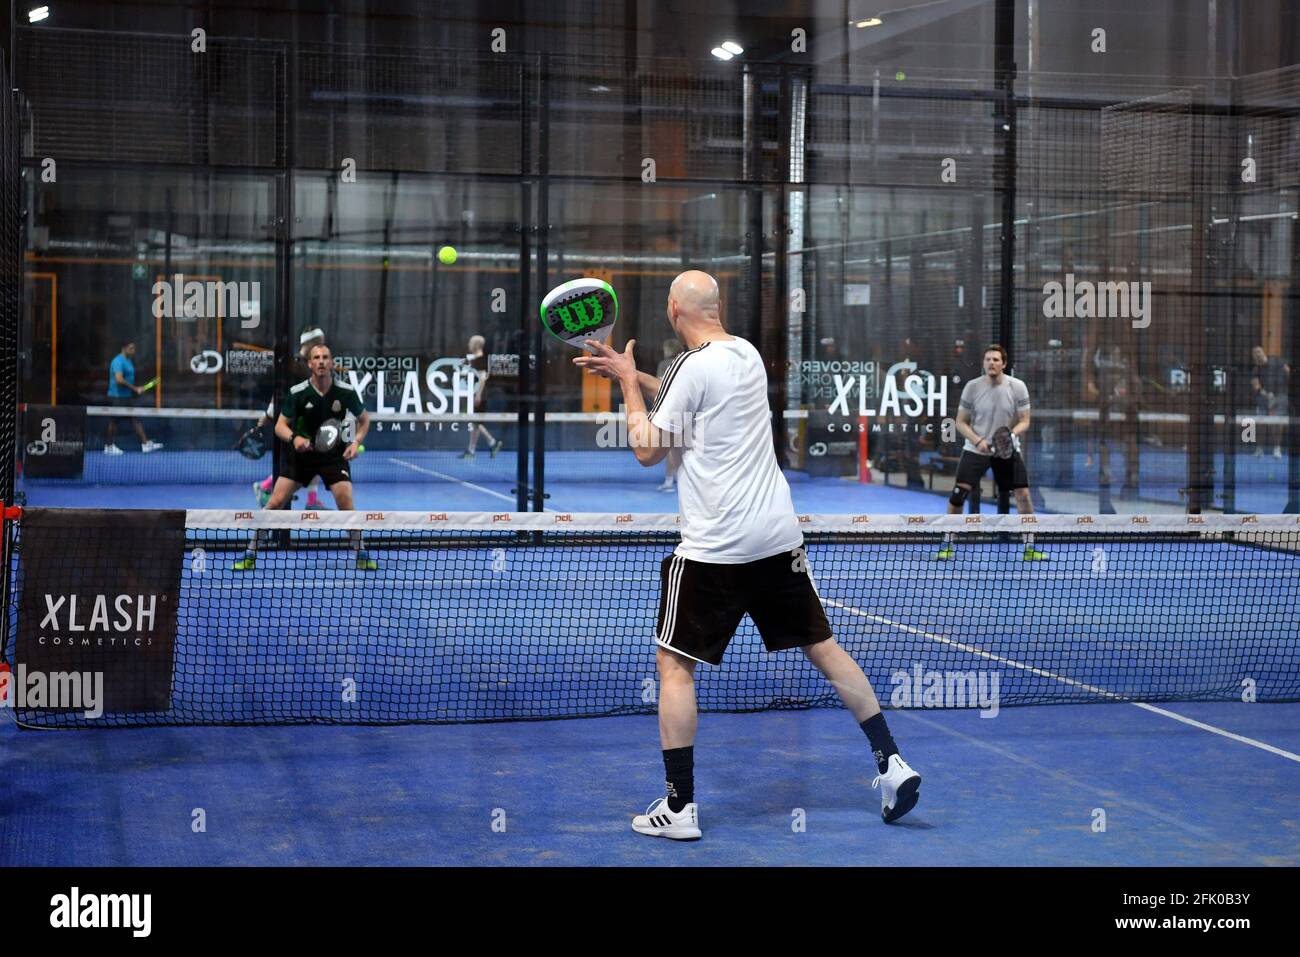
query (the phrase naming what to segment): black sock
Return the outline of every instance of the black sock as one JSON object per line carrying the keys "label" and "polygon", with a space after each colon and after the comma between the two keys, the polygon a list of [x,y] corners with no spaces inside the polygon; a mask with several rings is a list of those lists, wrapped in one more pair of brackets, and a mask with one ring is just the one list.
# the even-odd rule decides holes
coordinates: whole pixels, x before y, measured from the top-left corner
{"label": "black sock", "polygon": [[891,756],[899,753],[887,726],[883,713],[878,714],[860,723],[860,726],[868,738],[880,773],[886,773],[888,765],[888,761]]}
{"label": "black sock", "polygon": [[666,775],[667,796],[669,809],[674,813],[678,813],[688,804],[694,802],[693,783],[693,746],[663,750],[663,756]]}

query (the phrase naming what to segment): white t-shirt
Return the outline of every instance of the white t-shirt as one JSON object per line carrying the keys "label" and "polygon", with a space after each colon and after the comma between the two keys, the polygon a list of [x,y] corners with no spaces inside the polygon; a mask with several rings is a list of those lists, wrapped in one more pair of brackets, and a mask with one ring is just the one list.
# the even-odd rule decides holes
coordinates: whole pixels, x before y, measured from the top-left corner
{"label": "white t-shirt", "polygon": [[761,356],[748,341],[740,338],[707,342],[678,356],[661,380],[660,391],[650,412],[650,422],[684,446],[676,475],[682,519],[681,542],[675,553],[690,560],[727,565],[751,562],[800,547],[803,541],[788,485],[775,457],[767,392],[767,375]]}

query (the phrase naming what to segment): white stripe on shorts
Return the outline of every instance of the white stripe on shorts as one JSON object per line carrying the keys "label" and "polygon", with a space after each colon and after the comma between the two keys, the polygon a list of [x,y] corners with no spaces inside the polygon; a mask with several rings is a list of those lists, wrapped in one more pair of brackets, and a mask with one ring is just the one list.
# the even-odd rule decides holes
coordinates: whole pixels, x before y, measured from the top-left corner
{"label": "white stripe on shorts", "polygon": [[657,638],[658,642],[666,646],[670,646],[675,628],[675,621],[681,580],[685,565],[685,561],[682,557],[674,555],[672,560],[667,578],[664,621],[661,631]]}

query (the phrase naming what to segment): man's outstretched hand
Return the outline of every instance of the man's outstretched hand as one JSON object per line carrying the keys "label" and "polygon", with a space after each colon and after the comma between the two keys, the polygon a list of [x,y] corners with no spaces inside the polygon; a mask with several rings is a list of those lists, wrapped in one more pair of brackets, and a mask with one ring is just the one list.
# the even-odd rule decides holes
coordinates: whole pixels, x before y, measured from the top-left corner
{"label": "man's outstretched hand", "polygon": [[637,372],[634,354],[635,339],[629,340],[621,354],[603,342],[589,338],[584,344],[595,354],[578,356],[573,361],[577,366],[609,379],[623,381],[636,380]]}

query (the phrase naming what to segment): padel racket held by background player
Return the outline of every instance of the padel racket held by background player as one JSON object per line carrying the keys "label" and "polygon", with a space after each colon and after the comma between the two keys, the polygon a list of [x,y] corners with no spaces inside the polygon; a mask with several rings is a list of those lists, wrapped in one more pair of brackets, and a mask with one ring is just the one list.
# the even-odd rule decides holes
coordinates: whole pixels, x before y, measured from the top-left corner
{"label": "padel racket held by background player", "polygon": [[602,280],[591,278],[582,278],[565,282],[551,290],[542,301],[540,311],[541,321],[549,333],[572,347],[583,349],[586,339],[607,340],[616,321],[618,312],[617,298],[612,286]]}
{"label": "padel racket held by background player", "polygon": [[1010,459],[1019,449],[1018,439],[1007,426],[997,429],[992,438],[992,446],[994,454],[1000,459]]}
{"label": "padel racket held by background player", "polygon": [[161,377],[155,377],[146,382],[143,386],[140,387],[140,394],[149,391],[158,385]]}
{"label": "padel racket held by background player", "polygon": [[261,459],[267,451],[267,444],[264,433],[264,428],[253,426],[241,434],[235,446],[244,457],[253,460]]}

